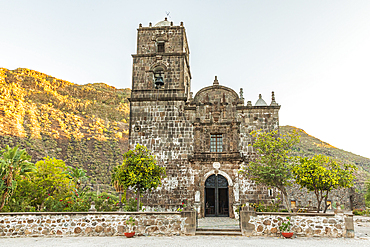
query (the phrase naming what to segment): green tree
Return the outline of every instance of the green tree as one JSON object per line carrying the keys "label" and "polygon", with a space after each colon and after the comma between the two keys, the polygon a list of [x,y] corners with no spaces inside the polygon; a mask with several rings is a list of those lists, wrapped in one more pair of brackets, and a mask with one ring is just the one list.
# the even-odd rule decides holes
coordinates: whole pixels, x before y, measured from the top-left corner
{"label": "green tree", "polygon": [[42,161],[38,161],[35,165],[36,165],[37,170],[31,178],[32,183],[34,186],[33,190],[33,194],[35,197],[35,203],[41,212],[44,208],[44,204],[46,199],[51,196],[56,197],[61,199],[67,195],[65,194],[72,192],[77,187],[74,181],[69,179],[67,172],[67,168],[68,168],[63,160],[48,157],[44,157]]}
{"label": "green tree", "polygon": [[309,191],[313,191],[315,193],[317,200],[317,212],[319,212],[322,200],[325,199],[325,203],[324,214],[327,209],[327,204],[326,202],[330,191],[334,189],[343,188],[348,188],[353,186],[353,181],[355,177],[354,172],[357,168],[353,165],[347,164],[342,164],[336,160],[322,155],[316,155],[311,158],[300,158],[300,161],[298,165],[294,166],[293,171],[297,184],[308,189]]}
{"label": "green tree", "polygon": [[366,183],[365,182],[366,188],[365,197],[365,201],[366,207],[370,207],[370,179],[368,179]]}
{"label": "green tree", "polygon": [[157,165],[155,156],[151,155],[149,150],[144,146],[138,144],[134,150],[130,150],[123,155],[123,164],[116,167],[113,170],[111,182],[116,188],[121,189],[120,186],[126,189],[130,187],[137,193],[137,211],[141,210],[140,209],[140,195],[146,191],[150,192],[158,187],[161,183],[161,179],[165,177],[165,168]]}
{"label": "green tree", "polygon": [[299,137],[296,132],[287,134],[289,135],[280,136],[277,131],[264,132],[262,131],[254,131],[250,133],[255,140],[253,146],[253,147],[257,154],[256,158],[244,166],[240,172],[245,174],[250,179],[259,184],[278,188],[282,192],[284,204],[290,213],[291,207],[288,197],[286,187],[291,185],[292,174],[291,169],[295,158],[290,156],[289,153],[292,147],[299,142]]}
{"label": "green tree", "polygon": [[35,167],[33,163],[30,162],[31,156],[27,154],[26,149],[19,150],[18,146],[11,148],[7,145],[1,152],[2,155],[0,159],[0,186],[1,200],[0,211],[2,210],[7,200],[13,193],[17,187],[17,180],[19,180],[21,176],[28,176],[29,173],[33,171]]}
{"label": "green tree", "polygon": [[[67,167],[68,169],[66,172],[68,178],[74,181],[76,185],[76,189],[79,190],[80,188],[81,183],[86,183],[88,180],[88,178],[86,174],[86,170],[82,169],[76,167],[76,168],[71,167]],[[81,189],[83,190],[86,186],[86,185]]]}

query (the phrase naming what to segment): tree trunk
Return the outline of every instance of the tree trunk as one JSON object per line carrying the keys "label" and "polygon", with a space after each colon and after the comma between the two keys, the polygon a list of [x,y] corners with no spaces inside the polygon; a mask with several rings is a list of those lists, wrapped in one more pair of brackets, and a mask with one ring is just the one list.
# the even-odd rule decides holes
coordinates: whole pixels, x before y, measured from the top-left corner
{"label": "tree trunk", "polygon": [[280,191],[282,192],[284,199],[283,199],[285,203],[285,205],[289,213],[291,212],[291,205],[288,199],[288,196],[286,191],[285,188],[281,188]]}
{"label": "tree trunk", "polygon": [[119,195],[119,211],[122,211],[122,193],[120,190]]}
{"label": "tree trunk", "polygon": [[139,212],[140,208],[140,189],[138,189],[137,194],[137,212]]}
{"label": "tree trunk", "polygon": [[327,202],[328,196],[329,191],[327,191],[325,198],[325,202],[324,200],[325,204],[324,207],[325,205],[323,213],[326,213],[328,206]]}
{"label": "tree trunk", "polygon": [[317,198],[317,204],[318,202],[317,209],[317,213],[319,213],[321,204],[322,198],[320,200],[319,192],[316,193],[315,191],[315,193]]}
{"label": "tree trunk", "polygon": [[8,189],[7,187],[2,197],[2,202],[0,208],[0,210],[1,212],[5,204],[5,199],[7,195],[8,191]]}

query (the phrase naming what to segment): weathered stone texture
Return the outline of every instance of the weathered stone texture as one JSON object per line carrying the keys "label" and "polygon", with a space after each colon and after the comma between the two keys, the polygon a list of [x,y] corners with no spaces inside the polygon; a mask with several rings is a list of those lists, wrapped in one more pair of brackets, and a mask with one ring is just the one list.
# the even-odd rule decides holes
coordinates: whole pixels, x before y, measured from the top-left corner
{"label": "weathered stone texture", "polygon": [[[133,55],[133,65],[132,90],[130,100],[130,123],[129,146],[131,150],[137,144],[146,145],[157,157],[160,165],[166,166],[167,176],[163,181],[162,186],[150,194],[146,194],[143,199],[146,210],[169,211],[174,211],[186,205],[195,207],[199,217],[205,216],[205,180],[213,174],[219,174],[228,180],[228,213],[230,217],[238,217],[235,211],[242,204],[263,202],[267,204],[277,196],[277,190],[258,185],[238,173],[242,166],[256,158],[253,146],[254,140],[250,133],[255,130],[271,131],[279,129],[279,114],[280,106],[276,103],[274,94],[272,94],[271,103],[267,104],[260,95],[259,103],[254,105],[249,101],[245,104],[242,91],[238,94],[232,89],[221,85],[216,76],[212,85],[199,90],[194,97],[190,91],[191,76],[189,62],[189,50],[184,26],[171,26],[168,21],[166,26],[138,27],[137,53]],[[298,206],[307,206],[310,200],[312,205],[315,200],[311,194],[293,187],[289,194],[291,200],[296,200]],[[214,133],[222,137],[222,150],[211,150],[211,137]],[[164,85],[158,90],[155,86],[155,73],[159,67],[162,71]],[[347,204],[349,194],[338,192],[331,195],[332,202],[338,200]],[[164,51],[158,51],[158,45],[164,43]],[[220,168],[214,168],[214,163],[218,164]]]}
{"label": "weathered stone texture", "polygon": [[[268,192],[267,187],[257,186],[249,180],[240,176],[238,172],[243,164],[247,163],[255,155],[252,148],[247,145],[254,143],[249,132],[259,129],[270,131],[278,128],[278,112],[280,107],[274,100],[270,105],[260,106],[244,105],[244,99],[231,89],[220,85],[216,77],[212,86],[201,89],[193,98],[190,92],[190,82],[191,78],[189,62],[189,50],[184,26],[169,26],[159,27],[138,27],[137,54],[133,54],[133,81],[131,99],[130,134],[129,141],[131,149],[138,143],[147,146],[158,157],[159,163],[165,166],[167,171],[167,177],[163,181],[163,185],[150,195],[146,195],[143,202],[147,210],[169,211],[178,209],[184,205],[194,205],[200,216],[204,215],[205,181],[208,177],[215,173],[214,162],[220,162],[219,174],[227,179],[229,188],[228,211],[230,216],[234,218],[234,212],[241,203],[249,202],[268,201],[273,198]],[[215,133],[222,135],[222,152],[211,152],[210,145],[210,136]],[[158,67],[163,69],[163,78],[164,84],[162,88],[156,89],[154,83],[154,73]],[[164,52],[157,49],[158,42],[164,42]]]}
{"label": "weathered stone texture", "polygon": [[252,235],[261,236],[279,236],[280,232],[279,227],[282,221],[287,219],[285,218],[290,215],[292,226],[291,228],[295,235],[299,237],[309,237],[313,236],[328,237],[352,237],[346,232],[353,232],[353,230],[345,226],[345,221],[349,222],[350,219],[352,219],[352,215],[336,214],[312,214],[310,215],[298,214],[270,213],[257,213],[257,216],[251,216],[248,223],[254,225],[254,230],[252,231]]}
{"label": "weathered stone texture", "polygon": [[182,217],[180,213],[138,213],[134,214],[116,213],[99,213],[95,214],[77,213],[71,213],[49,214],[45,213],[39,214],[33,214],[22,213],[18,214],[0,214],[0,236],[81,236],[120,236],[129,231],[129,226],[126,225],[126,221],[132,216],[136,222],[133,228],[137,235],[184,235],[186,227],[186,218]]}

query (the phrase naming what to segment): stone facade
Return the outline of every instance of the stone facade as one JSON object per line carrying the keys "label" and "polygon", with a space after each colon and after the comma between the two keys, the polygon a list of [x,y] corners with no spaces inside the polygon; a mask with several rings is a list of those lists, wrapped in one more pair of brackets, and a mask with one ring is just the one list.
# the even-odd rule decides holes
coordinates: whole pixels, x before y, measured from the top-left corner
{"label": "stone facade", "polygon": [[[249,101],[245,104],[242,88],[239,94],[232,89],[221,85],[216,76],[212,84],[198,91],[194,97],[191,91],[191,76],[189,60],[189,50],[185,29],[182,23],[175,27],[172,22],[165,20],[145,28],[140,24],[137,35],[137,53],[133,55],[132,93],[130,99],[130,120],[129,149],[134,148],[136,144],[145,145],[156,155],[160,164],[166,167],[167,175],[161,187],[149,195],[145,195],[143,202],[147,210],[174,211],[184,204],[194,206],[198,213],[198,218],[208,215],[219,215],[237,217],[235,210],[242,204],[261,202],[269,203],[277,194],[277,190],[257,185],[238,173],[242,166],[254,158],[253,139],[250,133],[254,130],[270,131],[279,129],[279,108],[273,91],[270,104],[263,100],[261,94],[254,105]],[[301,191],[297,188],[291,188],[290,200],[297,200],[296,204],[307,206],[309,202],[313,203],[312,195]],[[206,187],[207,179],[214,181],[214,175],[223,177],[228,183],[222,188],[218,188],[218,181]],[[332,201],[340,199],[341,204],[347,203],[349,196],[340,192],[337,196],[333,196]]]}
{"label": "stone facade", "polygon": [[[242,234],[248,236],[280,236],[280,232],[279,227],[283,221],[290,217],[291,225],[292,223],[291,230],[297,237],[336,237],[334,238],[343,237],[354,237],[354,230],[353,215],[339,214],[325,214],[321,213],[317,214],[313,213],[299,213],[295,214],[283,213],[270,213],[242,212],[241,218],[242,224]],[[244,224],[243,221],[247,221]]]}
{"label": "stone facade", "polygon": [[125,232],[129,232],[129,228],[125,222],[132,216],[136,221],[133,229],[137,235],[164,235],[168,236],[173,235],[183,235],[187,234],[187,225],[190,217],[186,217],[186,212],[180,213],[176,212],[158,213],[160,212],[146,213],[123,213],[115,212],[93,213],[89,212],[69,213],[47,213],[4,213],[0,214],[0,236],[16,237],[29,236],[37,237],[42,236],[122,236]]}
{"label": "stone facade", "polygon": [[[172,22],[166,20],[153,25],[138,28],[137,45],[137,53],[133,55],[133,78],[132,83],[129,144],[132,149],[137,144],[146,145],[157,157],[160,163],[166,167],[167,175],[161,187],[142,200],[147,209],[174,210],[183,204],[195,205],[200,217],[206,215],[207,199],[205,185],[206,179],[214,174],[224,177],[227,181],[227,191],[223,192],[223,205],[218,205],[216,201],[214,207],[231,217],[235,216],[234,211],[241,203],[258,201],[271,199],[276,192],[270,193],[262,186],[257,186],[249,180],[242,177],[238,173],[242,165],[253,157],[253,148],[248,146],[253,142],[250,132],[257,129],[270,130],[278,129],[279,118],[278,114],[280,107],[275,101],[274,94],[270,105],[266,104],[261,97],[254,106],[249,100],[245,106],[242,90],[239,95],[233,90],[220,84],[216,78],[211,86],[201,89],[194,97],[190,90],[191,75],[189,61],[189,50],[185,30],[182,24],[174,26]],[[218,150],[212,150],[211,143],[212,135],[219,136]],[[159,74],[163,80],[163,86],[157,88],[156,83]],[[212,209],[215,214],[217,209]]]}

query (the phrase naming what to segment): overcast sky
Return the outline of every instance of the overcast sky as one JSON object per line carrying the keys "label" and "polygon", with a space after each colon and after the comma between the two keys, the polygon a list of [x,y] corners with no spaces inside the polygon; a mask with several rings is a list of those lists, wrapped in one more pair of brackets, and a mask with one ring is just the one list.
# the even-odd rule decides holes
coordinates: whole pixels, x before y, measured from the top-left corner
{"label": "overcast sky", "polygon": [[211,85],[216,74],[220,84],[233,88],[237,92],[244,87],[244,98],[255,103],[260,92],[269,105],[271,98],[271,91],[275,91],[276,101],[282,106],[280,112],[280,125],[292,125],[303,129],[308,133],[339,148],[370,158],[369,102],[370,64],[370,0],[320,1],[283,0],[223,1],[168,1],[58,0],[11,0],[2,0],[0,6],[0,66],[9,69],[28,68],[79,84],[103,82],[118,88],[131,87],[132,60],[131,54],[135,54],[137,29],[140,22],[145,26],[163,20],[166,15],[166,10],[170,12],[170,19],[176,26],[183,20],[189,42],[192,79],[192,90],[194,94],[203,87]]}

